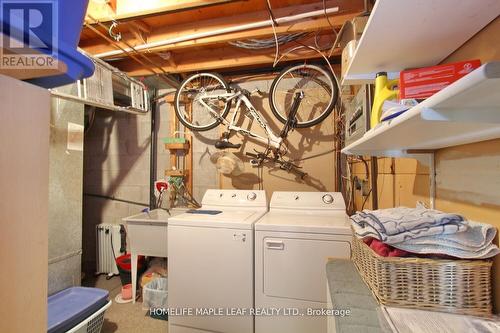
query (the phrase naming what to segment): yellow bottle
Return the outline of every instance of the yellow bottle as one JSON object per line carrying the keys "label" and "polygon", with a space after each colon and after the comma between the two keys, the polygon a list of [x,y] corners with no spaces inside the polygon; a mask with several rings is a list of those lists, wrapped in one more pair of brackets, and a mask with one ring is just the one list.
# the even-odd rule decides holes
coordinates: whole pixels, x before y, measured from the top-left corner
{"label": "yellow bottle", "polygon": [[380,72],[376,74],[374,94],[374,99],[370,119],[370,127],[373,128],[380,123],[382,110],[382,106],[385,100],[389,99],[393,99],[397,97],[399,90],[395,89],[398,84],[398,79],[390,80],[387,79],[387,72]]}

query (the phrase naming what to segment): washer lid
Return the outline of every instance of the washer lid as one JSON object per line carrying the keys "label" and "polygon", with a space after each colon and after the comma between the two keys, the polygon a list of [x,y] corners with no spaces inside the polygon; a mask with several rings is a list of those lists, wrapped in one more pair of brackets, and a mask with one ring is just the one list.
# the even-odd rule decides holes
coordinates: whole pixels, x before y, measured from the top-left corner
{"label": "washer lid", "polygon": [[176,216],[169,219],[169,226],[184,226],[202,227],[225,228],[253,230],[253,224],[266,212],[261,210],[221,210],[221,213],[215,215],[211,214],[189,213],[184,213]]}
{"label": "washer lid", "polygon": [[275,212],[271,211],[255,224],[255,231],[268,231],[291,232],[311,233],[334,234],[341,234],[348,235],[352,234],[348,216],[343,212],[338,212],[338,214],[324,214],[316,213],[306,214],[308,213],[299,214],[291,212]]}

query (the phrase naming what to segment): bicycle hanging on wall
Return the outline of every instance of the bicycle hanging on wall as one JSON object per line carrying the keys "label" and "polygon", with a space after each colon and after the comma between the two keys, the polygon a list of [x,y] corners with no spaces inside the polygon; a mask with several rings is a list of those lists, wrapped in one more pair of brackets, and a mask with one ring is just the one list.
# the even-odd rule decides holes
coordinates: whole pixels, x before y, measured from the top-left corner
{"label": "bicycle hanging on wall", "polygon": [[[293,173],[302,179],[307,175],[300,167],[284,157],[287,152],[286,141],[290,132],[297,128],[306,128],[321,123],[332,111],[336,105],[339,91],[335,79],[330,70],[318,65],[305,63],[290,66],[284,69],[274,78],[269,91],[269,102],[272,113],[283,125],[279,134],[274,133],[263,116],[251,103],[250,96],[254,94],[261,94],[260,90],[249,91],[230,86],[221,75],[214,73],[197,73],[186,78],[181,84],[175,95],[174,106],[177,117],[182,124],[193,131],[206,131],[221,125],[226,126],[221,138],[214,145],[219,149],[234,148],[239,149],[242,143],[233,143],[229,140],[235,132],[251,137],[260,142],[264,143],[266,147],[264,151],[252,153],[246,151],[246,155],[252,158],[250,162],[254,166],[260,166],[264,163],[274,163],[282,169]],[[245,116],[256,121],[264,131],[264,136],[247,129],[241,127],[237,124],[240,112],[244,112]],[[231,114],[231,107],[234,102],[235,106]]]}

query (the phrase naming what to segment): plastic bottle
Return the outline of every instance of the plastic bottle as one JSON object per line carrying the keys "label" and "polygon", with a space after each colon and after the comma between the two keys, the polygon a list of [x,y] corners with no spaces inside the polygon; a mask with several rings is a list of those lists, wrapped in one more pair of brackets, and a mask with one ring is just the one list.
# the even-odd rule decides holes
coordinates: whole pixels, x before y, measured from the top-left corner
{"label": "plastic bottle", "polygon": [[398,79],[390,80],[387,79],[387,72],[380,72],[376,74],[375,84],[374,99],[370,119],[370,127],[373,128],[380,123],[381,116],[382,112],[382,106],[385,100],[389,99],[393,99],[398,96],[399,90],[395,89],[398,84]]}

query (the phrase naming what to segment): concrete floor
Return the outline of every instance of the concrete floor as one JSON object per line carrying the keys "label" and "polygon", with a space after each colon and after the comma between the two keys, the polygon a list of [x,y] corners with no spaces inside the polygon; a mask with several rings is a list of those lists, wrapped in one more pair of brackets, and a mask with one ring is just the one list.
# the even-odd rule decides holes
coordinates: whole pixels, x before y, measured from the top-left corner
{"label": "concrete floor", "polygon": [[163,320],[154,319],[146,315],[147,311],[142,309],[142,301],[140,298],[135,304],[129,303],[123,304],[119,304],[114,301],[116,295],[120,293],[121,289],[121,283],[118,275],[108,280],[102,275],[95,278],[84,281],[83,286],[95,287],[108,290],[110,294],[110,298],[113,302],[111,306],[107,310],[105,314],[105,318],[101,333],[161,333],[168,333],[168,322]]}

